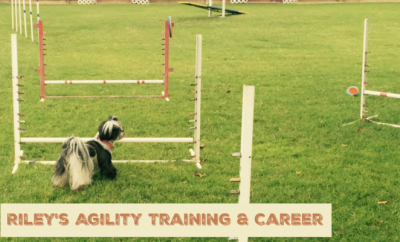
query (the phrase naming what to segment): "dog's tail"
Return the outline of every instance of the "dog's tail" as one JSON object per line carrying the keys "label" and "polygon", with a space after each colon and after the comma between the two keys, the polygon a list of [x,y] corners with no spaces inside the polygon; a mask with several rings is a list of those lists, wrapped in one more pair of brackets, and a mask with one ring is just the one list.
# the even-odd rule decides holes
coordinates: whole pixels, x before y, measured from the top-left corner
{"label": "dog's tail", "polygon": [[94,163],[90,157],[89,152],[86,146],[80,138],[72,136],[63,143],[63,148],[59,158],[56,163],[56,170],[52,177],[52,181],[54,185],[59,186],[63,186],[69,183],[71,190],[77,190],[79,187],[89,185],[91,184],[91,180],[92,172],[94,168]]}

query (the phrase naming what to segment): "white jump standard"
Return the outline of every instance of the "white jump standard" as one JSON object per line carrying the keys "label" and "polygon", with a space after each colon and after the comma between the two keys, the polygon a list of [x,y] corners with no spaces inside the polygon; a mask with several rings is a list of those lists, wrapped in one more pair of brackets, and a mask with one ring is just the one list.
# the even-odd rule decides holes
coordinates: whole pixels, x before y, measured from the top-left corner
{"label": "white jump standard", "polygon": [[400,127],[400,125],[378,122],[371,120],[372,118],[378,116],[376,115],[369,117],[367,117],[366,112],[367,112],[366,108],[367,106],[365,102],[365,99],[367,95],[381,96],[382,97],[400,98],[400,94],[389,93],[385,92],[380,92],[376,91],[366,90],[366,85],[368,85],[367,78],[367,74],[368,70],[366,70],[366,67],[368,67],[367,62],[367,55],[371,52],[368,52],[368,19],[365,19],[364,26],[364,31],[363,54],[362,71],[361,94],[361,98],[360,117],[362,120],[372,122],[378,124],[388,125],[394,127]]}
{"label": "white jump standard", "polygon": [[[18,83],[18,79],[23,77],[18,74],[17,38],[15,33],[11,35],[12,57],[12,70],[13,92],[14,133],[14,140],[15,154],[14,167],[12,173],[15,173],[20,163],[56,164],[55,161],[34,161],[26,160],[26,157],[22,156],[23,152],[21,149],[21,144],[32,143],[62,143],[68,138],[64,137],[20,137],[20,130],[26,130],[20,127],[20,123],[26,123],[19,118],[26,115],[19,111],[19,102],[24,100],[19,98],[19,95],[25,93],[23,91],[19,91],[19,87],[24,86]],[[200,120],[201,98],[201,69],[201,51],[202,39],[201,35],[198,34],[196,44],[196,73],[195,83],[190,85],[195,87],[195,98],[189,100],[194,102],[195,112],[189,114],[195,118],[189,121],[194,123],[194,127],[189,128],[194,131],[194,138],[188,137],[136,138],[124,138],[116,142],[119,143],[189,143],[193,144],[193,148],[189,149],[191,159],[181,160],[187,162],[196,162],[197,167],[201,169],[200,158]],[[113,160],[113,162],[166,162],[169,160]],[[92,140],[95,138],[80,138],[84,141]]]}
{"label": "white jump standard", "polygon": [[[109,98],[124,97],[147,97],[164,98],[169,101],[168,91],[169,77],[169,72],[173,72],[173,68],[169,68],[169,38],[172,37],[173,25],[170,19],[164,22],[164,31],[162,32],[165,36],[161,39],[165,42],[161,43],[164,47],[162,48],[164,57],[163,80],[45,80],[45,75],[44,53],[44,49],[45,51],[43,40],[46,40],[42,37],[46,32],[43,31],[43,21],[41,20],[34,26],[38,28],[39,36],[39,68],[34,71],[40,74],[41,100],[42,102],[46,98],[90,98],[105,97]],[[45,91],[45,85],[54,85],[56,84],[161,84],[164,86],[164,90],[162,91],[162,95],[139,95],[117,96],[119,95],[111,96],[46,96]]]}
{"label": "white jump standard", "polygon": [[[230,194],[238,194],[239,198],[238,203],[243,205],[250,204],[251,171],[252,153],[253,130],[254,116],[254,110],[255,88],[254,86],[245,86],[244,84],[243,89],[242,118],[241,131],[241,147],[239,153],[233,153],[231,156],[240,157],[240,178],[231,178],[229,182],[240,182],[239,190],[232,190]],[[245,237],[230,237],[229,240],[237,240],[241,242],[247,242],[249,238]]]}

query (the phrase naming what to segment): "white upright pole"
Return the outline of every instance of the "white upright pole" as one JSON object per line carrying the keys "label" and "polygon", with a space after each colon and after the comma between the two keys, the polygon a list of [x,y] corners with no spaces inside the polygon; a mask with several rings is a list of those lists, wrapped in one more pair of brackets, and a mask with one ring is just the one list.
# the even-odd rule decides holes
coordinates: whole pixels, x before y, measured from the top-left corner
{"label": "white upright pole", "polygon": [[[252,153],[253,130],[254,110],[255,88],[254,86],[245,86],[244,84],[243,89],[242,118],[241,133],[241,145],[240,172],[240,184],[239,191],[240,191],[238,204],[245,205],[250,204],[251,171]],[[238,241],[243,242],[248,242],[248,236],[243,236],[238,238]]]}
{"label": "white upright pole", "polygon": [[363,50],[362,70],[362,74],[361,93],[361,99],[360,118],[362,119],[366,118],[364,114],[365,112],[365,94],[366,74],[366,69],[368,43],[368,19],[365,19],[364,26],[364,31]]}
{"label": "white upright pole", "polygon": [[38,24],[40,19],[39,8],[39,0],[36,0],[37,4],[37,22]]}
{"label": "white upright pole", "polygon": [[21,9],[21,0],[18,0],[19,4],[19,17],[20,29],[20,33],[22,36],[22,19],[21,14],[22,16]]}
{"label": "white upright pole", "polygon": [[[244,84],[243,89],[242,116],[241,133],[241,146],[240,153],[233,153],[232,156],[240,156],[240,179],[232,178],[230,182],[240,182],[239,191],[231,191],[231,194],[239,194],[238,204],[242,205],[246,205],[250,204],[250,197],[251,175],[252,148],[253,132],[254,109],[255,87],[253,86],[245,86]],[[242,242],[248,242],[248,236],[242,236],[240,237],[230,237],[229,240],[236,240]]]}
{"label": "white upright pole", "polygon": [[12,59],[12,67],[13,99],[13,104],[14,126],[14,158],[15,156],[13,172],[14,174],[18,167],[19,162],[20,164],[21,162],[21,157],[20,141],[19,120],[19,112],[18,89],[18,71],[17,48],[17,35],[12,33],[11,37]]}
{"label": "white upright pole", "polygon": [[31,0],[29,0],[29,4],[30,16],[31,33],[31,37],[32,41],[34,41],[33,32],[33,24],[32,15],[32,11]]}
{"label": "white upright pole", "polygon": [[200,133],[201,103],[201,79],[202,57],[202,35],[197,35],[196,38],[196,50],[195,73],[195,99],[194,101],[195,105],[194,128],[194,151],[195,155],[194,160],[199,168],[201,168],[200,161]]}
{"label": "white upright pole", "polygon": [[[208,12],[208,17],[211,17],[212,13],[212,11],[210,8]],[[209,4],[207,5],[212,6],[212,0],[209,0]]]}
{"label": "white upright pole", "polygon": [[222,0],[222,17],[225,17],[225,4],[226,0]]}
{"label": "white upright pole", "polygon": [[27,33],[26,18],[26,11],[25,4],[25,0],[23,0],[23,5],[24,19],[25,34],[25,37],[27,37]]}
{"label": "white upright pole", "polygon": [[245,86],[244,84],[243,89],[242,117],[241,134],[241,148],[240,155],[241,153],[240,164],[240,185],[239,204],[250,204],[250,187],[251,171],[252,149],[253,132],[254,108],[255,86]]}
{"label": "white upright pole", "polygon": [[18,11],[17,0],[14,0],[15,6],[14,4],[15,16],[15,25],[16,29],[15,27],[16,32],[18,32]]}
{"label": "white upright pole", "polygon": [[14,29],[14,9],[13,0],[11,0],[11,7],[12,21],[12,29]]}
{"label": "white upright pole", "polygon": [[[36,0],[37,4],[37,24],[39,24],[40,17],[39,10],[39,0]],[[39,40],[39,35],[40,35],[38,31],[38,42]],[[41,101],[44,101],[44,99],[41,99]]]}

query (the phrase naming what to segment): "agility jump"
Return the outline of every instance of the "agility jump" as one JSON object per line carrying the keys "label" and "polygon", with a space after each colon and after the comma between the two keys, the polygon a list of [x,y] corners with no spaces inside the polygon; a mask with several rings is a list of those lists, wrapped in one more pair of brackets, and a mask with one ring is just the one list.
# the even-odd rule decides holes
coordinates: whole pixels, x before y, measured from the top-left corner
{"label": "agility jump", "polygon": [[[54,164],[55,164],[55,161],[37,161],[27,160],[21,149],[21,145],[28,143],[61,143],[68,139],[67,137],[61,137],[55,138],[51,137],[21,137],[20,130],[26,130],[20,126],[26,121],[19,119],[25,115],[24,113],[20,113],[19,102],[24,101],[24,100],[18,97],[25,93],[18,88],[25,85],[17,83],[21,77],[18,72],[17,38],[16,34],[11,34],[12,60],[12,71],[13,93],[13,105],[14,127],[14,140],[15,154],[14,167],[12,173],[16,172],[20,163]],[[190,85],[195,87],[195,97],[189,100],[194,102],[194,113],[190,113],[190,116],[193,116],[193,120],[188,121],[195,124],[189,129],[194,131],[194,137],[183,137],[153,138],[124,138],[116,142],[123,143],[189,143],[193,144],[193,148],[189,149],[191,159],[183,160],[180,161],[192,162],[196,163],[197,167],[201,169],[200,158],[200,122],[201,100],[201,71],[202,49],[202,35],[196,35],[196,56],[195,79],[195,83]],[[113,162],[120,162],[124,163],[129,162],[166,162],[169,160],[113,160]],[[80,138],[84,141],[91,140],[95,138]]]}
{"label": "agility jump", "polygon": [[[164,31],[162,32],[165,36],[161,39],[165,42],[161,44],[166,47],[163,47],[164,63],[163,80],[45,80],[45,72],[44,55],[44,50],[45,50],[43,41],[46,40],[42,37],[46,32],[43,31],[43,22],[41,19],[39,23],[34,26],[38,28],[39,36],[39,68],[34,71],[40,74],[41,100],[42,102],[46,98],[91,98],[106,97],[110,98],[125,97],[145,97],[164,98],[169,101],[168,91],[169,77],[169,72],[173,72],[173,68],[169,68],[169,38],[171,38],[173,33],[173,24],[170,17],[164,22]],[[54,85],[56,84],[164,84],[164,89],[161,95],[148,95],[112,96],[46,96],[45,85]]]}
{"label": "agility jump", "polygon": [[372,116],[367,118],[366,114],[367,110],[366,109],[367,105],[365,103],[365,99],[367,95],[381,96],[382,97],[400,98],[400,94],[389,93],[385,92],[380,92],[376,91],[366,90],[366,85],[370,84],[367,80],[367,72],[370,72],[365,68],[368,67],[367,62],[367,55],[371,52],[368,52],[368,19],[365,19],[364,26],[364,30],[363,53],[362,72],[361,93],[361,97],[360,118],[363,120],[372,122],[378,124],[388,125],[390,126],[399,128],[400,126],[400,125],[384,123],[371,120],[373,118],[379,116],[377,115]]}

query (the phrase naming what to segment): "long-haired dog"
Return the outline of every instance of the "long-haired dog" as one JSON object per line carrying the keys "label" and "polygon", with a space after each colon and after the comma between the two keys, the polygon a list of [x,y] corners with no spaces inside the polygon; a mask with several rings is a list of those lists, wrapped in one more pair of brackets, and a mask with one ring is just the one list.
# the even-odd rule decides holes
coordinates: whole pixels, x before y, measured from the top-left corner
{"label": "long-haired dog", "polygon": [[98,129],[98,132],[93,140],[89,140],[85,145],[80,138],[72,136],[65,141],[62,146],[62,150],[60,156],[56,162],[55,171],[52,176],[52,182],[55,186],[62,187],[68,184],[70,185],[71,190],[77,190],[80,188],[91,184],[92,180],[92,176],[95,171],[100,170],[101,176],[111,179],[115,178],[117,174],[117,170],[112,163],[112,150],[114,149],[113,142],[122,139],[125,135],[122,125],[116,116],[110,116],[109,119],[101,123]]}

